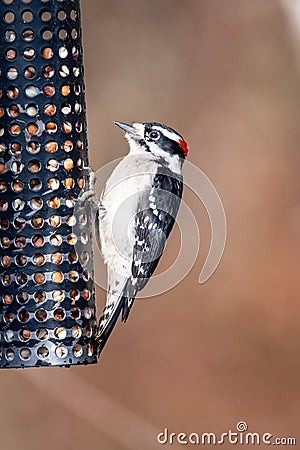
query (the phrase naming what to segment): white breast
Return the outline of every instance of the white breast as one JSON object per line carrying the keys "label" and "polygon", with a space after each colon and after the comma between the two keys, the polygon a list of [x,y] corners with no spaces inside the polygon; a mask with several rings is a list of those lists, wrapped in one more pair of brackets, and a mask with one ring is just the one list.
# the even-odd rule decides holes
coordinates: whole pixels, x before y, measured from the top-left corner
{"label": "white breast", "polygon": [[100,220],[100,233],[101,249],[105,263],[114,270],[125,276],[130,275],[131,269],[134,240],[134,232],[133,221],[134,217],[137,212],[139,199],[143,192],[151,188],[154,175],[157,173],[157,162],[151,153],[146,153],[142,155],[127,155],[114,170],[107,182],[101,197],[101,204],[105,211]]}

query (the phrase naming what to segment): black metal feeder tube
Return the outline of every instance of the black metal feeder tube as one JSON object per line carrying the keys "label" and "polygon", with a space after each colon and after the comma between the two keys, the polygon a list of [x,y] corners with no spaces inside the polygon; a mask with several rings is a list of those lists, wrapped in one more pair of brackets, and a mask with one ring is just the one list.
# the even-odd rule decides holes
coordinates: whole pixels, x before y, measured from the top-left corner
{"label": "black metal feeder tube", "polygon": [[97,362],[96,348],[93,341],[96,318],[93,273],[92,237],[90,207],[79,201],[79,194],[87,185],[87,173],[85,169],[88,165],[87,138],[79,0],[0,0],[0,247],[0,368],[89,364]]}

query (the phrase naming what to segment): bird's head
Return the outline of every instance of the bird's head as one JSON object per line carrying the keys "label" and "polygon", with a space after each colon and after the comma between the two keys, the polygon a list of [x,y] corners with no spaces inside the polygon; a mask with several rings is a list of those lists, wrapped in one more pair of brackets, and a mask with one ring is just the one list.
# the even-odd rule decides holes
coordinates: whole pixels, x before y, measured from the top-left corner
{"label": "bird's head", "polygon": [[130,125],[116,121],[115,124],[125,131],[125,137],[129,143],[131,153],[151,152],[155,156],[162,158],[173,156],[177,156],[183,160],[187,157],[188,151],[187,144],[183,137],[173,129],[163,124],[155,122],[149,122],[141,123],[135,122]]}

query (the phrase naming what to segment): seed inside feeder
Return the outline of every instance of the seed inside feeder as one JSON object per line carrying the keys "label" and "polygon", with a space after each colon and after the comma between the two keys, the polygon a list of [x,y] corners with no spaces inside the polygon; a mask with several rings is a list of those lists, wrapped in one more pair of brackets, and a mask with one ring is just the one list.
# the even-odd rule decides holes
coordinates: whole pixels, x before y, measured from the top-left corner
{"label": "seed inside feeder", "polygon": [[30,160],[28,166],[28,170],[33,173],[39,172],[41,168],[41,163],[37,160]]}
{"label": "seed inside feeder", "polygon": [[38,178],[33,178],[29,183],[30,189],[34,191],[37,191],[41,189],[42,185],[42,184],[41,180],[37,179]]}
{"label": "seed inside feeder", "polygon": [[57,357],[62,358],[66,357],[68,353],[68,351],[66,347],[62,345],[61,345],[57,347],[55,352],[56,352]]}
{"label": "seed inside feeder", "polygon": [[38,197],[35,197],[30,200],[30,205],[33,210],[37,210],[42,208],[43,204],[43,200],[42,199]]}
{"label": "seed inside feeder", "polygon": [[27,151],[31,154],[37,154],[40,150],[40,144],[36,142],[32,141],[28,143],[27,147]]}
{"label": "seed inside feeder", "polygon": [[2,199],[0,201],[0,211],[6,211],[8,208],[8,202],[6,200]]}
{"label": "seed inside feeder", "polygon": [[35,86],[34,85],[30,85],[25,88],[25,94],[30,98],[32,98],[36,96],[40,93],[39,89]]}
{"label": "seed inside feeder", "polygon": [[57,162],[55,159],[50,159],[47,163],[47,169],[53,172],[57,170],[58,170],[59,166],[58,160]]}
{"label": "seed inside feeder", "polygon": [[62,236],[56,233],[50,236],[50,241],[52,245],[56,246],[60,246],[62,242]]}
{"label": "seed inside feeder", "polygon": [[32,242],[35,247],[41,247],[44,243],[44,238],[40,235],[34,235],[32,239]]}
{"label": "seed inside feeder", "polygon": [[14,67],[12,67],[7,70],[7,78],[11,80],[15,80],[18,76],[18,70]]}
{"label": "seed inside feeder", "polygon": [[32,41],[34,37],[34,31],[31,29],[25,29],[22,34],[23,39],[28,42]]}
{"label": "seed inside feeder", "polygon": [[43,264],[45,260],[44,256],[40,253],[37,253],[33,255],[33,259],[32,259],[34,264],[38,265],[42,265]]}
{"label": "seed inside feeder", "polygon": [[5,293],[3,297],[3,300],[6,305],[8,305],[12,303],[12,295],[7,293]]}
{"label": "seed inside feeder", "polygon": [[50,134],[55,134],[57,130],[57,124],[53,122],[48,122],[46,125],[46,131]]}
{"label": "seed inside feeder", "polygon": [[79,54],[78,50],[75,45],[74,47],[73,45],[72,50],[72,56],[75,58],[77,58]]}
{"label": "seed inside feeder", "polygon": [[15,354],[13,349],[7,349],[5,353],[5,356],[8,361],[12,361],[14,358]]}
{"label": "seed inside feeder", "polygon": [[2,193],[6,192],[7,188],[7,184],[6,182],[1,180],[0,183],[0,193]]}
{"label": "seed inside feeder", "polygon": [[62,85],[60,90],[62,95],[65,96],[69,95],[70,93],[70,87],[67,85]]}
{"label": "seed inside feeder", "polygon": [[31,219],[31,225],[35,228],[40,228],[42,227],[44,222],[43,218],[39,216],[36,216]]}
{"label": "seed inside feeder", "polygon": [[20,162],[22,161],[14,161],[11,166],[11,170],[13,173],[17,173],[17,174],[21,172],[22,172],[22,171],[24,167],[24,165]]}
{"label": "seed inside feeder", "polygon": [[73,73],[75,77],[78,77],[80,73],[80,70],[78,66],[74,66],[73,69]]}
{"label": "seed inside feeder", "polygon": [[17,54],[16,50],[12,49],[8,49],[6,53],[6,57],[8,60],[12,60],[16,58]]}
{"label": "seed inside feeder", "polygon": [[21,131],[21,128],[19,124],[12,124],[9,129],[10,133],[13,135],[19,135]]}
{"label": "seed inside feeder", "polygon": [[[62,261],[62,254],[58,252],[54,252],[56,253],[53,253],[51,257],[51,261],[55,264],[60,264]],[[62,301],[60,300],[55,300],[58,301]],[[60,292],[62,292],[61,290]]]}
{"label": "seed inside feeder", "polygon": [[22,266],[26,265],[27,261],[27,257],[25,255],[21,254],[19,254],[16,258],[16,263],[18,266]]}
{"label": "seed inside feeder", "polygon": [[72,352],[75,357],[79,357],[83,354],[83,350],[81,345],[79,344],[75,344],[72,350]]}
{"label": "seed inside feeder", "polygon": [[[54,190],[58,189],[59,185],[60,184],[58,179],[56,178],[50,178],[47,183],[49,188],[52,190]],[[52,205],[51,207],[53,207]],[[49,205],[50,207],[50,204]]]}
{"label": "seed inside feeder", "polygon": [[71,289],[69,294],[72,299],[74,302],[80,298],[80,291],[79,293],[78,289]]}
{"label": "seed inside feeder", "polygon": [[73,178],[66,178],[64,181],[64,185],[67,189],[71,189],[74,185],[74,181]]}
{"label": "seed inside feeder", "polygon": [[71,158],[67,158],[64,162],[64,168],[68,171],[72,169],[74,165],[73,160]]}
{"label": "seed inside feeder", "polygon": [[56,338],[61,339],[65,339],[67,335],[67,333],[65,327],[61,327],[63,326],[56,328],[54,332],[54,333],[56,337]]}
{"label": "seed inside feeder", "polygon": [[48,85],[46,86],[44,86],[43,91],[46,96],[51,97],[55,94],[55,90],[54,86]]}
{"label": "seed inside feeder", "polygon": [[75,326],[73,326],[72,329],[71,333],[73,338],[79,338],[82,334],[81,328],[77,325]]}
{"label": "seed inside feeder", "polygon": [[0,160],[0,174],[4,173],[6,170],[6,163],[5,165],[4,161]]}
{"label": "seed inside feeder", "polygon": [[66,223],[70,226],[74,226],[76,223],[76,217],[73,215],[69,215],[66,219]]}
{"label": "seed inside feeder", "polygon": [[9,267],[11,263],[11,259],[10,258],[8,255],[4,255],[1,260],[1,262],[4,268],[5,267]]}
{"label": "seed inside feeder", "polygon": [[60,76],[65,78],[66,77],[68,76],[70,72],[68,67],[66,65],[62,65],[59,70],[59,72]]}
{"label": "seed inside feeder", "polygon": [[26,360],[28,360],[30,358],[31,354],[31,350],[28,348],[22,348],[20,351],[20,355],[21,359]]}
{"label": "seed inside feeder", "polygon": [[61,58],[63,59],[67,57],[68,53],[68,51],[66,47],[62,46],[63,47],[60,47],[58,52],[60,57]]}
{"label": "seed inside feeder", "polygon": [[61,283],[63,280],[63,273],[59,271],[54,271],[56,272],[53,272],[52,276],[52,280],[56,283]]}
{"label": "seed inside feeder", "polygon": [[48,141],[45,146],[45,150],[51,153],[56,152],[58,148],[58,144],[54,141]]}
{"label": "seed inside feeder", "polygon": [[92,356],[93,354],[93,348],[92,343],[91,345],[90,343],[86,345],[86,350],[87,356]]}
{"label": "seed inside feeder", "polygon": [[29,319],[29,312],[26,310],[24,309],[20,311],[18,315],[18,319],[22,322],[27,322]]}
{"label": "seed inside feeder", "polygon": [[45,292],[40,290],[41,291],[37,291],[34,295],[34,298],[37,303],[41,303],[45,301],[46,299],[46,294]]}
{"label": "seed inside feeder", "polygon": [[74,109],[77,114],[78,114],[82,111],[82,107],[81,107],[80,103],[76,102],[74,106]]}
{"label": "seed inside feeder", "polygon": [[65,317],[65,312],[63,308],[58,308],[54,311],[54,315],[53,313],[55,319],[60,321],[64,319]]}
{"label": "seed inside feeder", "polygon": [[75,245],[77,241],[77,236],[73,233],[69,233],[67,237],[67,242],[71,245]]}
{"label": "seed inside feeder", "polygon": [[34,275],[34,281],[38,284],[43,284],[45,281],[45,274],[41,272],[36,272]]}
{"label": "seed inside feeder", "polygon": [[31,123],[27,125],[27,130],[30,135],[34,135],[38,134],[39,128],[37,124],[35,123]]}
{"label": "seed inside feeder", "polygon": [[7,330],[6,332],[5,330],[4,337],[7,343],[8,342],[12,342],[14,338],[14,332],[11,330]]}
{"label": "seed inside feeder", "polygon": [[[7,93],[8,97],[12,99],[14,99],[18,97],[19,93],[19,89],[17,87],[13,86],[14,87],[9,87]],[[26,93],[26,90],[25,91]]]}
{"label": "seed inside feeder", "polygon": [[64,300],[65,296],[62,290],[55,290],[52,295],[53,300],[56,302],[62,302]]}
{"label": "seed inside feeder", "polygon": [[1,245],[4,249],[5,248],[9,247],[10,243],[10,239],[6,236],[2,236],[1,241]]}
{"label": "seed inside feeder", "polygon": [[54,115],[56,111],[56,106],[52,104],[47,104],[44,106],[44,110],[45,114],[50,115]]}
{"label": "seed inside feeder", "polygon": [[33,66],[29,66],[25,68],[24,72],[24,76],[29,79],[34,78],[34,77],[36,74],[36,70]]}
{"label": "seed inside feeder", "polygon": [[23,236],[17,236],[14,240],[14,245],[18,248],[23,248],[26,244],[26,238]]}
{"label": "seed inside feeder", "polygon": [[60,199],[57,197],[51,197],[48,201],[48,206],[51,208],[58,208],[60,205]]}
{"label": "seed inside feeder", "polygon": [[49,351],[47,347],[41,347],[37,350],[37,354],[39,358],[44,359],[48,357],[49,355]]}
{"label": "seed inside feeder", "polygon": [[50,65],[48,65],[43,68],[43,74],[45,78],[51,78],[53,77],[55,72],[53,67]]}
{"label": "seed inside feeder", "polygon": [[0,155],[3,155],[6,151],[7,148],[5,144],[1,143],[0,144]]}
{"label": "seed inside feeder", "polygon": [[35,50],[32,48],[28,47],[24,49],[23,54],[24,58],[28,60],[30,60],[34,58],[35,56]]}
{"label": "seed inside feeder", "polygon": [[53,50],[49,47],[45,47],[42,51],[42,55],[45,59],[49,59],[53,57]]}
{"label": "seed inside feeder", "polygon": [[14,314],[11,312],[6,312],[4,316],[4,320],[6,323],[10,323],[12,322],[14,318]]}
{"label": "seed inside feeder", "polygon": [[16,33],[12,30],[7,30],[5,33],[5,38],[7,42],[14,42],[16,38]]}
{"label": "seed inside feeder", "polygon": [[37,115],[38,111],[38,106],[34,104],[29,104],[31,105],[27,105],[26,110],[27,115],[31,117],[33,117]]}
{"label": "seed inside feeder", "polygon": [[78,281],[79,277],[79,276],[78,272],[74,270],[75,271],[70,271],[69,274],[69,279],[71,282],[75,282]]}
{"label": "seed inside feeder", "polygon": [[27,292],[21,291],[23,292],[19,292],[17,296],[17,301],[21,304],[25,304],[28,300],[29,296]]}
{"label": "seed inside feeder", "polygon": [[38,328],[36,332],[36,335],[37,339],[41,340],[45,340],[47,339],[49,334],[46,328]]}
{"label": "seed inside feeder", "polygon": [[49,221],[50,225],[56,227],[60,226],[61,222],[61,220],[60,216],[56,215],[54,215],[50,217]]}
{"label": "seed inside feeder", "polygon": [[36,319],[41,322],[46,321],[47,317],[47,311],[43,309],[39,309],[41,310],[38,310],[35,314]]}
{"label": "seed inside feeder", "polygon": [[16,198],[12,203],[12,206],[15,211],[20,211],[24,208],[25,204],[25,201],[24,200],[20,198]]}
{"label": "seed inside feeder", "polygon": [[68,103],[64,103],[62,106],[61,111],[64,113],[62,114],[66,114],[66,115],[70,113],[71,111],[71,105]]}
{"label": "seed inside feeder", "polygon": [[71,308],[71,317],[76,320],[77,319],[80,317],[80,312],[79,308],[75,307],[73,308]]}
{"label": "seed inside feeder", "polygon": [[[68,258],[69,262],[72,264],[78,261],[78,254],[77,256],[76,252],[73,251],[69,253]],[[76,278],[76,276],[75,271],[72,271],[72,275]]]}
{"label": "seed inside feeder", "polygon": [[29,330],[27,329],[21,329],[19,333],[19,337],[21,341],[28,341],[30,338],[31,334]]}
{"label": "seed inside feeder", "polygon": [[63,148],[65,152],[69,152],[72,151],[73,147],[73,143],[69,140],[66,140],[63,145]]}
{"label": "seed inside feeder", "polygon": [[24,228],[26,224],[26,220],[23,217],[19,216],[14,219],[13,223],[15,227],[15,228],[19,229],[23,229]]}

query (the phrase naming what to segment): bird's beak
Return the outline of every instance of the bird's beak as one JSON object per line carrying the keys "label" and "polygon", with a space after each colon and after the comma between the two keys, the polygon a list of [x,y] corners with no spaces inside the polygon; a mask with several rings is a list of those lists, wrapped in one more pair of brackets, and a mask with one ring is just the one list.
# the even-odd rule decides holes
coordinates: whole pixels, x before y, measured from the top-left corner
{"label": "bird's beak", "polygon": [[116,121],[113,123],[118,126],[123,130],[128,133],[132,134],[136,134],[136,131],[133,126],[127,124],[122,122]]}
{"label": "bird's beak", "polygon": [[[129,125],[125,123],[117,121],[115,121],[114,124],[118,126],[123,130],[130,135],[130,137],[137,139],[141,139],[142,135],[142,133],[140,133],[138,129],[131,125]],[[139,125],[137,124],[136,124],[134,125]]]}

